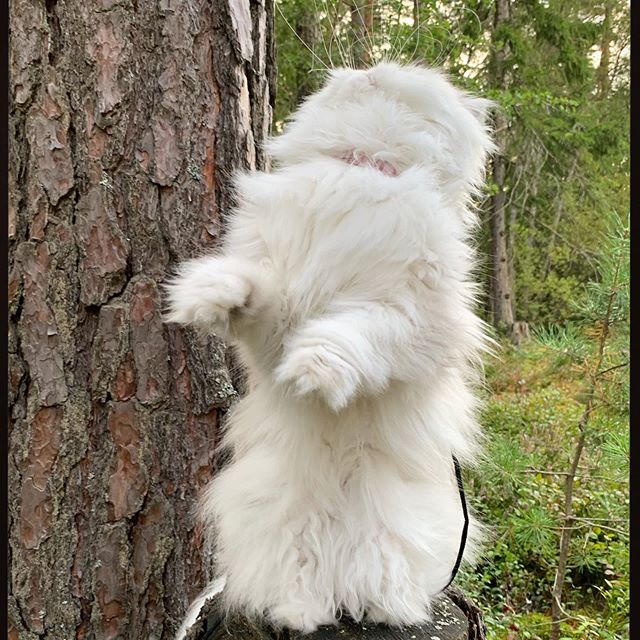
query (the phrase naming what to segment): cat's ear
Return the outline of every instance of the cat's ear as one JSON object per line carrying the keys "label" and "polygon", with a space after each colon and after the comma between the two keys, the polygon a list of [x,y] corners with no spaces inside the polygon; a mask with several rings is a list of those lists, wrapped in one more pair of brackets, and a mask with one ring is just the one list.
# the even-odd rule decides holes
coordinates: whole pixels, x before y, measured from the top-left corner
{"label": "cat's ear", "polygon": [[465,95],[463,99],[463,105],[476,119],[480,124],[484,126],[488,125],[490,111],[498,107],[497,103],[485,98],[481,98],[469,95]]}

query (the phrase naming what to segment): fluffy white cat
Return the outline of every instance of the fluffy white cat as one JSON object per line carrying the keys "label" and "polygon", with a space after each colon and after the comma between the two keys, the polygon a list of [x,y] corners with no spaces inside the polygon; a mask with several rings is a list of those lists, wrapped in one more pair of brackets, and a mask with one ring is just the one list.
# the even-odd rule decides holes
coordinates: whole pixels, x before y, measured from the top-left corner
{"label": "fluffy white cat", "polygon": [[[225,444],[232,449],[232,459],[207,488],[199,512],[215,535],[217,567],[226,580],[222,598],[227,608],[297,630],[312,631],[319,625],[335,623],[341,613],[398,626],[428,620],[430,601],[448,584],[461,543],[464,519],[451,456],[473,462],[479,434],[473,385],[480,353],[487,344],[483,322],[472,312],[476,287],[471,279],[475,253],[469,238],[478,220],[469,199],[482,183],[485,160],[493,147],[485,120],[489,102],[457,90],[438,70],[384,63],[367,70],[334,69],[324,87],[305,101],[284,133],[267,144],[277,167],[272,173],[248,173],[237,177],[238,204],[220,252],[185,263],[169,286],[169,321],[200,326],[236,346],[249,374],[249,392],[234,406],[226,425]],[[466,554],[472,553],[479,526],[472,520]]]}

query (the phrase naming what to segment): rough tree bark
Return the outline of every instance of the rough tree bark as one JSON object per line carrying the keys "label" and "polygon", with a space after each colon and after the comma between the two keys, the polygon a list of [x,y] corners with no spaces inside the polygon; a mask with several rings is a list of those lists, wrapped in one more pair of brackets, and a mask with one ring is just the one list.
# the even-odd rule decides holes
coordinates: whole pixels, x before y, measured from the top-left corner
{"label": "rough tree bark", "polygon": [[10,404],[10,616],[9,639],[171,638],[188,603],[205,582],[206,563],[191,512],[198,491],[212,474],[214,443],[221,416],[236,394],[222,343],[162,325],[160,284],[175,263],[217,245],[231,197],[228,177],[236,168],[265,166],[260,144],[268,128],[273,97],[272,0],[11,0],[10,77]]}
{"label": "rough tree bark", "polygon": [[[491,197],[490,222],[492,253],[492,277],[491,300],[493,323],[496,328],[509,333],[514,323],[512,281],[510,274],[506,227],[507,201],[505,192],[506,160],[503,155],[508,123],[506,116],[502,111],[498,110],[495,115],[496,142],[499,150],[493,159],[493,179],[498,191]],[[509,51],[508,44],[502,42],[503,35],[500,30],[510,20],[510,0],[496,0],[492,38],[493,44],[490,71],[490,82],[493,87],[501,90],[506,88],[505,60]]]}

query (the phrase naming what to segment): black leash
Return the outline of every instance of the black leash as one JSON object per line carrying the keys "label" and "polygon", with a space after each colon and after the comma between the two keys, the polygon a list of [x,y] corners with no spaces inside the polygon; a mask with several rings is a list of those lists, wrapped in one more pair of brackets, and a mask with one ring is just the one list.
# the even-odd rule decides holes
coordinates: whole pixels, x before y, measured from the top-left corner
{"label": "black leash", "polygon": [[467,505],[460,465],[456,456],[452,455],[455,472],[459,493],[462,510],[464,518],[464,524],[462,530],[458,554],[449,580],[442,590],[443,591],[449,587],[455,578],[459,570],[462,560],[466,543],[469,524],[469,518]]}

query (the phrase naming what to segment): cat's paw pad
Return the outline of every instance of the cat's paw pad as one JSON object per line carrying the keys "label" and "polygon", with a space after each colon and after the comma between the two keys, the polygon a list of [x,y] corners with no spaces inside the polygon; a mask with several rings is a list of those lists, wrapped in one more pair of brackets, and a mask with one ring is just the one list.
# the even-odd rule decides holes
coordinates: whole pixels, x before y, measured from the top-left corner
{"label": "cat's paw pad", "polygon": [[242,275],[213,269],[205,263],[192,262],[185,265],[180,274],[166,285],[167,301],[166,321],[182,324],[190,324],[203,328],[223,330],[228,327],[230,313],[245,306],[251,293],[251,285],[247,278]]}
{"label": "cat's paw pad", "polygon": [[333,410],[338,411],[344,408],[355,393],[358,382],[357,370],[340,355],[338,350],[330,345],[320,345],[298,347],[290,351],[275,373],[277,381],[292,389],[295,395],[304,396],[316,392],[322,396]]}

